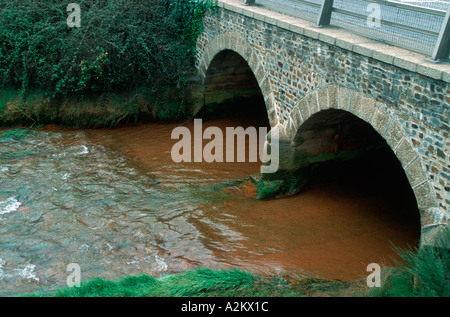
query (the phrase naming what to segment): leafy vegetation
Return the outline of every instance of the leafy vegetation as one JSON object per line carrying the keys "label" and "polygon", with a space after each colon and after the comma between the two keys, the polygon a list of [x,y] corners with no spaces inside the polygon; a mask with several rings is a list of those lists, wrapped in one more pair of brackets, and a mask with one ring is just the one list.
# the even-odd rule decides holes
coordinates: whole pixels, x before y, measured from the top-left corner
{"label": "leafy vegetation", "polygon": [[[169,104],[177,103],[177,109],[162,110],[161,118],[170,118],[174,115],[179,115],[180,104],[183,100],[183,89],[188,76],[192,73],[196,40],[202,29],[202,17],[205,11],[214,8],[214,2],[210,0],[133,0],[81,0],[77,2],[80,6],[81,27],[68,27],[67,2],[58,0],[0,0],[0,87],[2,91],[0,99],[0,113],[6,113],[0,120],[13,123],[15,117],[19,117],[28,122],[45,121],[39,116],[50,108],[60,107],[63,100],[77,100],[81,98],[99,97],[133,91],[142,87],[151,92],[154,100],[159,94],[171,90]],[[38,100],[28,100],[30,95],[40,95]],[[12,92],[20,92],[19,97]],[[131,94],[127,99],[134,99]]]}
{"label": "leafy vegetation", "polygon": [[205,10],[212,7],[212,3],[204,0],[199,1],[181,0],[174,1],[162,0],[82,0],[78,2],[81,8],[81,27],[67,27],[67,1],[32,0],[1,0],[0,5],[0,68],[2,86],[17,85],[26,90],[33,87],[41,88],[53,96],[75,92],[92,91],[110,91],[143,85],[171,85],[186,76],[191,68],[196,39],[201,31],[201,18]]}

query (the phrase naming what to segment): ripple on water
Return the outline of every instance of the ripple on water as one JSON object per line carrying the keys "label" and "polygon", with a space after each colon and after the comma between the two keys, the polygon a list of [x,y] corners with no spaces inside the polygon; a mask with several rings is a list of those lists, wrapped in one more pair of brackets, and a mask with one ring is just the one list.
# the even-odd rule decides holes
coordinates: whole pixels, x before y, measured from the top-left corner
{"label": "ripple on water", "polygon": [[192,208],[188,203],[177,203],[177,191],[166,188],[162,191],[156,179],[140,171],[120,153],[92,142],[81,132],[38,131],[31,137],[0,144],[0,153],[21,153],[21,155],[1,155],[0,192],[0,213],[3,217],[0,229],[0,296],[36,291],[48,291],[65,286],[67,274],[66,268],[69,263],[80,263],[83,281],[96,277],[115,279],[128,275],[147,274],[160,274],[170,271],[180,271],[187,267],[187,263],[196,259],[198,253],[208,253],[201,242],[195,239],[181,244],[179,239],[196,230],[186,216]]}
{"label": "ripple on water", "polygon": [[[143,127],[92,132],[52,131],[38,131],[25,139],[12,141],[0,140],[0,296],[40,291],[49,291],[65,286],[68,263],[79,263],[83,281],[98,277],[110,279],[117,279],[127,275],[150,274],[154,275],[184,271],[196,266],[215,268],[240,267],[261,272],[279,272],[298,269],[315,270],[321,265],[320,270],[338,277],[349,272],[348,263],[353,260],[354,270],[362,268],[364,275],[367,263],[374,262],[372,248],[380,255],[392,255],[385,250],[391,247],[387,240],[410,242],[417,236],[405,226],[405,235],[397,223],[384,222],[381,212],[387,205],[380,204],[387,198],[384,193],[368,197],[361,194],[361,186],[354,186],[355,190],[346,194],[346,184],[313,187],[292,198],[269,201],[260,201],[247,197],[255,192],[254,188],[232,188],[224,183],[259,171],[259,165],[253,165],[251,173],[247,165],[225,169],[222,165],[176,166],[170,164],[171,126],[148,125]],[[377,230],[382,233],[367,237],[362,235]],[[221,190],[226,185],[229,191]],[[361,208],[367,210],[361,215]]]}
{"label": "ripple on water", "polygon": [[21,202],[17,200],[17,198],[15,195],[14,197],[10,197],[7,199],[3,201],[0,201],[0,215],[10,213],[17,210],[21,205]]}

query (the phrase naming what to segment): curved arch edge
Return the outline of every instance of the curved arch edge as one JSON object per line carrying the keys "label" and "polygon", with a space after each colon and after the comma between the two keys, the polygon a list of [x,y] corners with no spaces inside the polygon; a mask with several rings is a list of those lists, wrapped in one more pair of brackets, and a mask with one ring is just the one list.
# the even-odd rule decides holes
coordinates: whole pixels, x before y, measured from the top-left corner
{"label": "curved arch edge", "polygon": [[366,97],[363,93],[337,85],[331,85],[324,88],[320,88],[308,93],[297,103],[290,113],[288,120],[285,121],[282,131],[285,131],[285,138],[292,144],[299,128],[307,120],[313,115],[323,110],[330,109],[334,109],[347,111],[368,123],[384,138],[400,162],[407,177],[416,198],[418,208],[421,215],[421,225],[423,229],[427,226],[445,223],[448,221],[445,211],[440,208],[436,200],[433,187],[424,167],[421,156],[419,154],[397,120],[383,110],[388,107],[384,104],[372,98]]}
{"label": "curved arch edge", "polygon": [[201,83],[205,85],[206,75],[209,67],[215,56],[225,50],[230,50],[235,52],[241,56],[248,64],[256,79],[259,86],[265,102],[269,120],[271,127],[275,127],[278,123],[278,117],[275,105],[275,101],[273,96],[271,84],[265,72],[264,67],[250,45],[240,36],[233,32],[226,32],[218,35],[207,44],[199,63],[199,73],[201,77]]}

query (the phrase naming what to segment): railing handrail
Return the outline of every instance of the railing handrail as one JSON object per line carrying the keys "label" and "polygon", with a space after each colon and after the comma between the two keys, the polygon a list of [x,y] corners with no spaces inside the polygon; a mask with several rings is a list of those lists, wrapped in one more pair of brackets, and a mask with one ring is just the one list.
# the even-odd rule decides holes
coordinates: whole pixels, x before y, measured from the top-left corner
{"label": "railing handrail", "polygon": [[295,0],[293,1],[308,5],[314,7],[319,7],[322,5],[313,2],[302,0]]}
{"label": "railing handrail", "polygon": [[[407,4],[396,1],[378,0],[360,0],[365,2],[376,3],[382,5],[403,9],[416,12],[429,14],[432,15],[444,17],[447,11],[434,8],[430,8],[416,5],[412,4]],[[314,7],[320,7],[321,5],[317,3],[309,1],[303,0],[292,0],[292,1],[308,5]]]}
{"label": "railing handrail", "polygon": [[[450,17],[450,3],[447,11],[435,8],[424,7],[407,3],[402,3],[397,1],[377,0],[358,0],[368,3],[373,3],[384,6],[401,9],[442,18],[443,20],[440,31],[434,31],[419,27],[400,23],[395,21],[380,18],[380,24],[397,29],[434,38],[436,38],[436,43],[431,55],[430,61],[444,61],[449,60],[450,50]],[[316,21],[318,26],[323,27],[330,25],[332,22],[332,13],[336,13],[360,19],[366,19],[367,15],[335,7],[334,0],[322,0],[322,4],[305,0],[289,0],[294,3],[298,3],[320,9],[319,14]],[[430,51],[421,50],[416,47],[409,47],[409,49],[423,53],[430,54]],[[391,41],[379,38],[375,38],[394,45],[401,46],[399,43],[395,43]]]}
{"label": "railing handrail", "polygon": [[[397,28],[405,30],[422,34],[435,37],[439,36],[439,32],[437,32],[431,31],[416,27],[398,23],[383,19],[380,19],[380,23],[383,24]],[[346,10],[337,8],[333,8],[333,12],[339,13],[350,16],[363,19],[365,19],[368,17],[365,15]],[[366,0],[361,0],[364,1]]]}
{"label": "railing handrail", "polygon": [[432,15],[440,16],[444,17],[447,11],[434,8],[431,8],[419,6],[412,4],[407,4],[395,1],[377,0],[363,0],[361,1],[369,2],[392,7],[403,9],[416,12],[429,14]]}

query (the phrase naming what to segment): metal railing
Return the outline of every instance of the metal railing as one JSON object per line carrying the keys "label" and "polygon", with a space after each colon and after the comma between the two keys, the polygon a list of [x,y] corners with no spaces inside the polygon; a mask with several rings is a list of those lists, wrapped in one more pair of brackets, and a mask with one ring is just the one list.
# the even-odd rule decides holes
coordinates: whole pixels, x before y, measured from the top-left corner
{"label": "metal railing", "polygon": [[425,2],[419,6],[423,2],[403,0],[408,2],[381,0],[257,0],[256,2],[274,10],[315,22],[318,27],[325,27],[331,25],[341,27],[363,36],[386,43],[430,56],[429,61],[440,62],[450,60],[450,0],[443,1]]}

